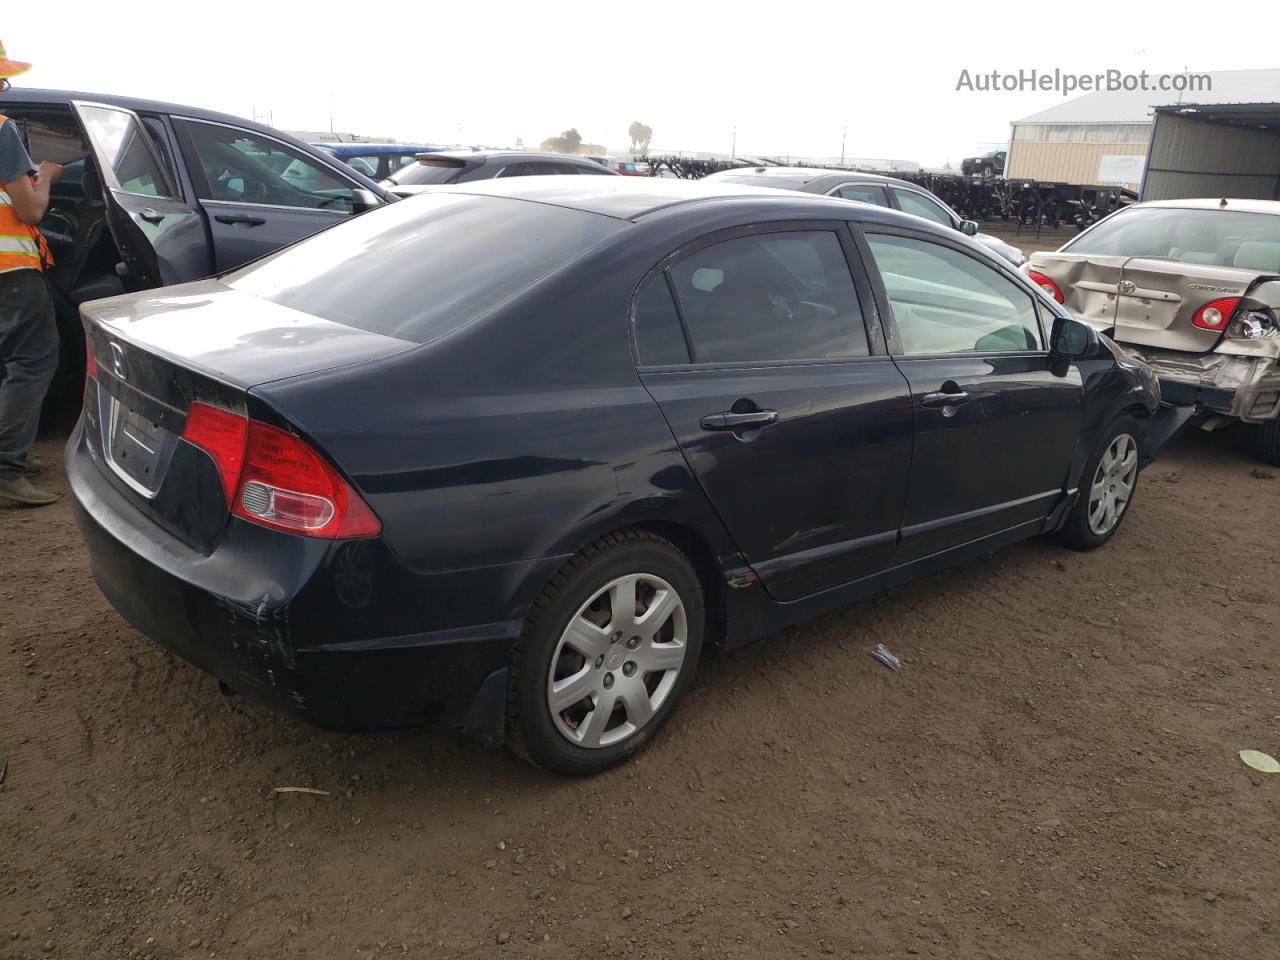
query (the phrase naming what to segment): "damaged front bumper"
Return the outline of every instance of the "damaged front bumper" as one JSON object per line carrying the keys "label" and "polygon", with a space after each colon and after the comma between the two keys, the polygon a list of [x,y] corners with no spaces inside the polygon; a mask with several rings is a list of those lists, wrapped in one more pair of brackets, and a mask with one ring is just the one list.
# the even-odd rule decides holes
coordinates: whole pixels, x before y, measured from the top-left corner
{"label": "damaged front bumper", "polygon": [[1251,423],[1259,423],[1274,419],[1280,414],[1280,369],[1275,358],[1216,352],[1205,354],[1184,353],[1127,345],[1122,348],[1151,367],[1158,378],[1163,401],[1176,405],[1193,405],[1199,409]]}

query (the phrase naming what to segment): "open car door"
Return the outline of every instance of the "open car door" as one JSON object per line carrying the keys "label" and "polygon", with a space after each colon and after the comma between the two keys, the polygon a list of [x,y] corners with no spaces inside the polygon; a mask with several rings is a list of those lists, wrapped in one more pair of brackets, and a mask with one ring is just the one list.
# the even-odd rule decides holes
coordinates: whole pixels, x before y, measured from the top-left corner
{"label": "open car door", "polygon": [[157,287],[197,279],[212,273],[212,263],[201,211],[181,198],[181,190],[163,165],[140,118],[132,111],[116,106],[75,100],[71,105],[80,121],[100,171],[107,205],[107,223],[123,262],[125,285],[132,289]]}

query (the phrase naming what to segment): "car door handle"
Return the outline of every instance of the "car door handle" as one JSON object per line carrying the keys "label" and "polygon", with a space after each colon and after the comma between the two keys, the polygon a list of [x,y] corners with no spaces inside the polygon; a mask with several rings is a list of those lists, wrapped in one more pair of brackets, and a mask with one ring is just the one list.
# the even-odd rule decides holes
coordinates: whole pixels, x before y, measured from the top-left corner
{"label": "car door handle", "polygon": [[921,398],[922,405],[926,407],[940,407],[960,405],[968,400],[969,394],[963,391],[955,392],[937,392],[926,394]]}
{"label": "car door handle", "polygon": [[264,224],[266,222],[265,218],[251,215],[241,214],[223,214],[215,215],[214,219],[221,223],[228,224],[244,224],[248,226],[255,226]]}
{"label": "car door handle", "polygon": [[760,410],[740,413],[729,411],[708,415],[701,418],[700,424],[703,429],[711,431],[726,430],[736,430],[749,427],[761,427],[776,422],[778,418],[777,410]]}
{"label": "car door handle", "polygon": [[158,224],[165,218],[165,214],[161,213],[155,209],[150,207],[145,207],[139,211],[138,216],[143,220],[154,224]]}

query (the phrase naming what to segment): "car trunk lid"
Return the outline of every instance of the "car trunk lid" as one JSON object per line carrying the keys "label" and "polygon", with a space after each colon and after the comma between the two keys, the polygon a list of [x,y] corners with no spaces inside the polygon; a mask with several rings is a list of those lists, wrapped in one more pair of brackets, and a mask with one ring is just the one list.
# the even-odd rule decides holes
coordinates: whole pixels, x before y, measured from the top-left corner
{"label": "car trunk lid", "polygon": [[208,554],[217,543],[228,517],[227,495],[212,458],[181,437],[193,404],[202,404],[248,416],[248,391],[257,385],[352,363],[382,358],[413,347],[414,343],[325,320],[230,288],[215,279],[174,288],[95,301],[81,307],[91,359],[85,399],[85,439],[102,472],[140,511],[192,547]]}
{"label": "car trunk lid", "polygon": [[1221,330],[1204,329],[1192,323],[1196,312],[1211,301],[1244,296],[1258,276],[1255,270],[1193,263],[1169,259],[1134,257],[1124,263],[1117,292],[1114,339],[1121,342],[1191,353],[1204,353],[1213,349],[1221,337]]}
{"label": "car trunk lid", "polygon": [[1118,291],[1126,256],[1089,256],[1060,252],[1048,253],[1036,252],[1030,259],[1027,269],[1041,273],[1053,281],[1064,295],[1064,306],[1078,319],[1103,329],[1109,328],[1115,323]]}

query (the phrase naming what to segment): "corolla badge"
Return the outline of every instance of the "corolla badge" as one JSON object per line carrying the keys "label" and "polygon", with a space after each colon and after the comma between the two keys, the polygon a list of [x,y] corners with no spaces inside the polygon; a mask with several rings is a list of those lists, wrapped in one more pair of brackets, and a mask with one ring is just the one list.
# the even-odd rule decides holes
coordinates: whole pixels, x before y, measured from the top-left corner
{"label": "corolla badge", "polygon": [[128,380],[128,368],[124,352],[121,346],[117,343],[111,343],[112,368],[114,372],[119,379],[124,380]]}
{"label": "corolla badge", "polygon": [[1121,280],[1118,285],[1118,291],[1123,294],[1128,295],[1133,294],[1137,288],[1134,282],[1127,280]]}

